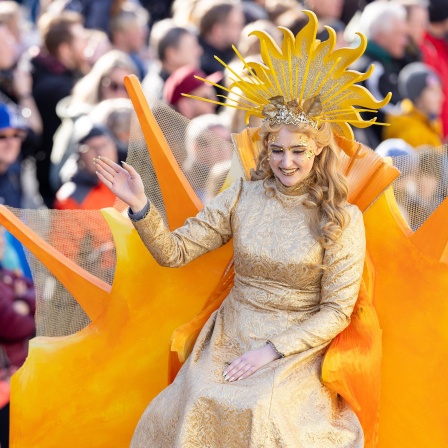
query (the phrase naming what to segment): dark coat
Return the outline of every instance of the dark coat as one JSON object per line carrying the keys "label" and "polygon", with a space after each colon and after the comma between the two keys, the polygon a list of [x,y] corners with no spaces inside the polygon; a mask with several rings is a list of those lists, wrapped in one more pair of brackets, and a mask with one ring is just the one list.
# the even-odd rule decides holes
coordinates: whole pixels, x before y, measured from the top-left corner
{"label": "dark coat", "polygon": [[41,144],[39,150],[36,154],[36,161],[37,175],[39,182],[40,193],[48,205],[52,202],[47,198],[54,198],[54,193],[50,185],[49,180],[50,157],[53,145],[53,137],[57,129],[61,123],[61,119],[56,112],[56,107],[59,101],[70,94],[77,79],[77,75],[62,65],[55,57],[39,55],[31,60],[32,67],[33,87],[33,96],[42,119],[43,129]]}
{"label": "dark coat", "polygon": [[0,204],[18,208],[22,207],[22,193],[21,174],[20,161],[17,161],[10,166],[8,168],[4,173],[0,174]]}
{"label": "dark coat", "polygon": [[199,38],[199,43],[203,49],[203,53],[201,57],[201,69],[208,75],[218,71],[224,72],[224,68],[220,62],[215,59],[215,55],[217,56],[226,63],[229,63],[235,55],[235,54],[232,48],[230,48],[224,51],[217,49],[209,44],[201,38]]}

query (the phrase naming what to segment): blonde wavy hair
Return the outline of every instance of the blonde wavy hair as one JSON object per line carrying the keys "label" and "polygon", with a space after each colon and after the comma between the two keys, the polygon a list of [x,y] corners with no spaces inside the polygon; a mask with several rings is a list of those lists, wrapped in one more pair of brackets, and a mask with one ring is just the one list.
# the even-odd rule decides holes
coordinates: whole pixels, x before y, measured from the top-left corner
{"label": "blonde wavy hair", "polygon": [[256,167],[251,173],[251,180],[263,180],[267,195],[274,195],[274,190],[272,182],[274,174],[269,164],[268,155],[268,138],[271,133],[278,133],[285,125],[291,132],[301,132],[314,140],[318,146],[323,148],[320,154],[315,157],[311,173],[311,182],[308,188],[308,199],[303,202],[304,206],[315,211],[310,220],[310,227],[324,249],[336,245],[342,233],[349,223],[350,217],[344,206],[347,200],[348,188],[346,178],[340,171],[340,149],[334,139],[329,123],[323,123],[317,131],[309,126],[300,127],[282,124],[272,125],[268,121],[263,121],[259,134],[264,147],[259,155]]}

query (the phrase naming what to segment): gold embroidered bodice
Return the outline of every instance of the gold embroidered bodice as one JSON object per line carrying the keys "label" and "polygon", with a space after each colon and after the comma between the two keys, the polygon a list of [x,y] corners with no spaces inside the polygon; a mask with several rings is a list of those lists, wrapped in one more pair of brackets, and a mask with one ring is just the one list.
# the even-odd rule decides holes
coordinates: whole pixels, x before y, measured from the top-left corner
{"label": "gold embroidered bodice", "polygon": [[[346,204],[351,220],[337,245],[330,249],[324,250],[310,231],[308,224],[309,215],[314,212],[302,204],[307,194],[297,194],[272,183],[274,196],[266,195],[262,181],[245,181],[239,180],[212,201],[195,217],[188,219],[183,227],[171,232],[165,226],[156,209],[152,206],[146,218],[134,224],[143,241],[154,257],[161,265],[173,267],[181,266],[207,252],[227,243],[233,237],[235,268],[235,285],[223,305],[226,313],[228,337],[236,340],[241,349],[248,350],[258,347],[269,339],[274,343],[278,351],[286,355],[299,353],[309,348],[326,344],[348,325],[351,313],[357,297],[365,253],[365,241],[362,214],[356,206]],[[325,266],[324,270],[316,268],[317,264]]]}

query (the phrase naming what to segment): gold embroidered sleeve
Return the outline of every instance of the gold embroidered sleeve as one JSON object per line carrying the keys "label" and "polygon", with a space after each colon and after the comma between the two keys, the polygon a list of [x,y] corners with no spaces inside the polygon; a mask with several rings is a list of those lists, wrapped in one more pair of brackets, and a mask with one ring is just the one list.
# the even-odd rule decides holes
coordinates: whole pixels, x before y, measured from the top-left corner
{"label": "gold embroidered sleeve", "polygon": [[321,284],[321,295],[320,310],[310,318],[298,325],[291,327],[270,340],[279,352],[286,356],[304,351],[310,348],[327,343],[348,326],[352,312],[358,296],[365,256],[365,231],[361,212],[352,205],[351,223],[343,232],[340,241],[342,245],[326,250],[323,263],[328,268],[323,274]]}
{"label": "gold embroidered sleeve", "polygon": [[235,182],[223,192],[217,196],[194,217],[188,219],[183,226],[172,232],[166,227],[157,209],[152,204],[146,217],[133,223],[143,242],[157,262],[162,266],[173,267],[180,267],[204,254],[225,244],[231,239],[232,235],[231,221],[234,208],[238,200],[242,186],[242,179]]}

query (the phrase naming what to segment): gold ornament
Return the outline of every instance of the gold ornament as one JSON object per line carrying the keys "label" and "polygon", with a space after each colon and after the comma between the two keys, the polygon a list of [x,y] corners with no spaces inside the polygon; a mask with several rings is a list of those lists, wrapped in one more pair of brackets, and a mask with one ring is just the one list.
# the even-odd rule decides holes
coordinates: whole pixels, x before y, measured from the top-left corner
{"label": "gold ornament", "polygon": [[[301,134],[300,135],[300,136],[292,141],[290,145],[286,147],[289,151],[292,148],[303,147],[307,147],[308,145],[308,139],[305,135]],[[278,140],[278,136],[273,133],[269,134],[269,135],[267,140],[269,145],[275,144]],[[277,145],[278,147],[282,147],[283,149],[283,145]]]}
{"label": "gold ornament", "polygon": [[278,140],[278,136],[276,134],[272,133],[270,135],[269,133],[268,139],[268,143],[273,143]]}
{"label": "gold ornament", "polygon": [[291,145],[290,144],[290,148],[293,147],[299,146],[304,147],[308,146],[308,139],[305,135],[301,134],[300,133],[300,137],[297,139],[293,139],[293,141]]}
{"label": "gold ornament", "polygon": [[313,149],[309,149],[307,150],[306,150],[305,154],[308,160],[311,160],[314,155],[315,157],[315,153]]}
{"label": "gold ornament", "polygon": [[[298,105],[297,101],[293,100],[285,104],[284,96],[277,96],[275,97],[269,98],[270,104],[264,107],[262,112],[264,119],[268,120],[272,124],[291,124],[296,126],[307,125],[317,129],[319,125],[317,121],[313,120],[311,114],[305,112],[305,109],[301,109]],[[314,100],[320,104],[319,98],[317,96]]]}

